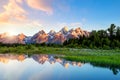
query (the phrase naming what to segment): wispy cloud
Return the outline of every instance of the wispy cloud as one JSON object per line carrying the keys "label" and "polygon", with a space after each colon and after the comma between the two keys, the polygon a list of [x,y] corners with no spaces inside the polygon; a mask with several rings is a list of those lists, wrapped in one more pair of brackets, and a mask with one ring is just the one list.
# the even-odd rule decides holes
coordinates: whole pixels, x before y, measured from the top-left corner
{"label": "wispy cloud", "polygon": [[[22,8],[20,4],[18,4],[18,0],[9,0],[9,2],[5,5],[3,5],[3,7],[4,11],[1,13],[0,14],[0,22],[7,22],[17,20],[22,20],[26,18],[27,12]],[[20,1],[21,0],[19,0],[19,1]]]}
{"label": "wispy cloud", "polygon": [[21,4],[23,3],[23,0],[17,0],[15,1]]}
{"label": "wispy cloud", "polygon": [[6,0],[7,4],[6,2],[6,5],[4,0],[1,4],[0,2],[0,5],[2,5],[2,9],[0,9],[1,10],[3,11],[0,13],[0,23],[2,23],[15,22],[16,20],[16,22],[28,20],[30,21],[30,18],[26,16],[30,15],[29,14],[29,13],[26,9],[25,11],[25,7],[23,7],[23,4],[25,4],[25,6],[29,6],[29,8],[31,8],[42,11],[46,13],[51,14],[53,13],[53,10],[51,4],[50,3],[54,0]]}
{"label": "wispy cloud", "polygon": [[43,11],[49,14],[52,14],[53,12],[53,8],[52,10],[51,4],[53,0],[26,0],[27,3],[30,8],[31,6],[31,8]]}

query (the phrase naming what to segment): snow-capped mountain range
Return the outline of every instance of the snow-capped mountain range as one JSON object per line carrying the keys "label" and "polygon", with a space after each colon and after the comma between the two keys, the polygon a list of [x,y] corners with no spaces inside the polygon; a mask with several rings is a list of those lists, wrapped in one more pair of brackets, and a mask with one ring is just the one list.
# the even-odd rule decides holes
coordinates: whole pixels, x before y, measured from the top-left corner
{"label": "snow-capped mountain range", "polygon": [[59,32],[54,32],[56,31],[52,30],[48,33],[47,33],[43,30],[40,31],[32,36],[27,36],[22,33],[23,34],[20,34],[12,36],[7,36],[9,35],[8,33],[4,33],[0,34],[0,43],[9,44],[18,43],[23,44],[36,43],[40,44],[41,43],[50,43],[61,44],[66,40],[68,40],[72,38],[79,38],[79,36],[82,36],[89,37],[90,33],[87,31],[80,29],[82,28],[70,29],[70,30],[66,27],[62,28]]}

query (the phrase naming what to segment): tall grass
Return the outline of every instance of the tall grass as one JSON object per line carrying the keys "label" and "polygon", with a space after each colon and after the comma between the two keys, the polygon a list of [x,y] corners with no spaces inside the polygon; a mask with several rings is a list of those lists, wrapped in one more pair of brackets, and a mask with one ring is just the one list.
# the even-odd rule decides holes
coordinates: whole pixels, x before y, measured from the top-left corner
{"label": "tall grass", "polygon": [[95,49],[83,49],[67,48],[61,48],[47,47],[43,46],[45,47],[39,47],[41,46],[37,47],[32,45],[30,46],[31,45],[27,45],[25,46],[19,46],[13,47],[9,47],[3,46],[5,47],[0,47],[0,53],[11,53],[22,54],[20,53],[25,54],[55,54],[64,55],[63,59],[64,58],[70,60],[78,61],[89,62],[93,63],[97,63],[105,65],[118,66],[120,67],[120,50],[101,50],[97,49],[99,50]]}
{"label": "tall grass", "polygon": [[115,67],[119,67],[120,69],[120,56],[97,56],[93,55],[95,56],[64,56],[64,58],[68,60],[75,61],[88,62],[93,63],[97,65],[102,65],[108,67],[112,66]]}

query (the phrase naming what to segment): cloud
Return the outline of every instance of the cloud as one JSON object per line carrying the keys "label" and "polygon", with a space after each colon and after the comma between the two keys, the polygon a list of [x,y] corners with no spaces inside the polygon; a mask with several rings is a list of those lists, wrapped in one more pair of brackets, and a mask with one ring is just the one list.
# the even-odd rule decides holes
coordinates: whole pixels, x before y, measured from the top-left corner
{"label": "cloud", "polygon": [[20,2],[20,0],[15,0],[9,0],[8,4],[4,5],[3,6],[4,11],[1,13],[0,14],[0,23],[3,22],[1,23],[6,22],[17,20],[17,21],[20,20],[18,21],[25,19],[26,19],[27,12],[20,6],[20,4],[19,5],[18,2],[19,1],[19,4]]}
{"label": "cloud", "polygon": [[23,0],[17,0],[15,1],[21,4],[23,3]]}
{"label": "cloud", "polygon": [[6,13],[1,13],[0,16],[0,23],[8,22],[9,18],[9,15]]}
{"label": "cloud", "polygon": [[43,11],[49,14],[52,14],[53,12],[53,8],[52,10],[51,4],[53,0],[26,0],[27,3],[29,7],[33,8],[34,9]]}
{"label": "cloud", "polygon": [[51,4],[53,0],[5,0],[7,1],[2,1],[2,3],[0,3],[0,9],[1,7],[0,12],[0,23],[2,23],[15,22],[31,20],[30,19],[30,18],[26,16],[31,15],[31,13],[30,15],[28,11],[27,13],[27,9],[26,11],[24,6],[23,8],[23,5],[26,6],[28,5],[30,9],[31,8],[42,11],[46,13],[51,14],[53,13],[53,10]]}

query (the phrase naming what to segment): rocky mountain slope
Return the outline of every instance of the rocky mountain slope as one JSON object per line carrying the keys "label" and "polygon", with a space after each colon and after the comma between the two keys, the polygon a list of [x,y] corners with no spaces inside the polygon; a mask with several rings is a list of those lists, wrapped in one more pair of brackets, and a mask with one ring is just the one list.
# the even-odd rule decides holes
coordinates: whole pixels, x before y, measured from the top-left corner
{"label": "rocky mountain slope", "polygon": [[66,40],[68,40],[72,38],[79,38],[79,36],[82,36],[89,37],[89,34],[91,34],[87,31],[82,30],[81,28],[71,29],[70,30],[66,27],[62,28],[59,32],[54,32],[56,31],[52,30],[48,33],[47,33],[43,30],[40,31],[32,36],[27,36],[22,33],[22,34],[15,35],[13,36],[9,36],[9,33],[4,33],[0,34],[0,43],[9,44],[18,43],[23,44],[36,43],[40,44],[41,43],[50,43],[61,44]]}

